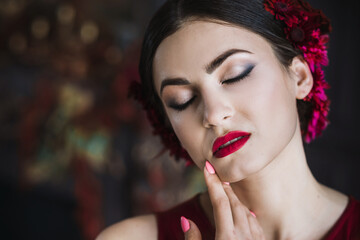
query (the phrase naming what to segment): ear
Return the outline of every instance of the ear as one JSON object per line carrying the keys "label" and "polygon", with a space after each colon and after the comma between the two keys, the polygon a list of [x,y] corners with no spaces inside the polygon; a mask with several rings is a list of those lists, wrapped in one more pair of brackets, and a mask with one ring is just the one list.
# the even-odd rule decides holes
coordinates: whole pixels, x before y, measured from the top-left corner
{"label": "ear", "polygon": [[299,57],[295,57],[292,61],[292,63],[290,67],[291,72],[292,71],[296,86],[295,87],[296,98],[299,99],[304,99],[310,92],[313,86],[313,77],[309,67],[307,63],[303,58]]}

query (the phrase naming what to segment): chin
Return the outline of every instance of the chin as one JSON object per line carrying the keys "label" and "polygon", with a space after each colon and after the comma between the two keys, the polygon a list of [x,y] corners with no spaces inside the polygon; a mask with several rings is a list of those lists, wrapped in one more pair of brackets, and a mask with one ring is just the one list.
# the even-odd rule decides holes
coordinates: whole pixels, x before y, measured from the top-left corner
{"label": "chin", "polygon": [[231,182],[238,182],[243,180],[257,173],[263,169],[271,162],[258,156],[254,157],[246,156],[247,157],[242,156],[242,157],[233,158],[225,164],[225,161],[222,166],[218,166],[217,171],[218,176],[222,181]]}
{"label": "chin", "polygon": [[216,169],[218,175],[221,180],[227,182],[237,182],[242,180],[253,174],[253,170],[249,165],[251,164],[246,163],[240,159],[235,159],[233,160],[228,162],[228,164],[222,164],[222,166],[218,166]]}

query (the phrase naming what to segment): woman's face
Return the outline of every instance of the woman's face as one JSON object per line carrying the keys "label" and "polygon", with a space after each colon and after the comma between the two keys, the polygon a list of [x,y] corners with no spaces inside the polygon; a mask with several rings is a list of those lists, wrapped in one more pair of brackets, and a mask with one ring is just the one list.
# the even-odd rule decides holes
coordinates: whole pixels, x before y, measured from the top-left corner
{"label": "woman's face", "polygon": [[[207,160],[212,164],[223,181],[235,182],[243,179],[261,170],[283,152],[294,137],[299,127],[296,105],[296,83],[277,60],[269,43],[258,35],[239,27],[204,21],[193,21],[187,23],[179,30],[164,40],[158,48],[154,59],[153,74],[156,91],[163,103],[165,110],[175,132],[183,146],[197,165],[202,168]],[[233,140],[229,146],[229,140]]]}

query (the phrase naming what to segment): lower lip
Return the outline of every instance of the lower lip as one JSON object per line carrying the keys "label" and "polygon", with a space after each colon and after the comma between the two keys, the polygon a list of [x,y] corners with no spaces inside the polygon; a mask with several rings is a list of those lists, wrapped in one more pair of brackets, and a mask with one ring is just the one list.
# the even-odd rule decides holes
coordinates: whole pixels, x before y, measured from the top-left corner
{"label": "lower lip", "polygon": [[250,135],[246,135],[248,136],[245,136],[239,140],[221,149],[214,153],[214,156],[217,158],[222,158],[227,156],[235,152],[241,148],[243,147],[250,137]]}

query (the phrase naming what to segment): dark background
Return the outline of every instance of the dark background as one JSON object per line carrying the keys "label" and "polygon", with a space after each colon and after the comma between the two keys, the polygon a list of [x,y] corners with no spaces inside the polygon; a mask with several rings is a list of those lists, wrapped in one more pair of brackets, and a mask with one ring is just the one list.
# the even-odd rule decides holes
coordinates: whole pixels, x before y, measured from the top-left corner
{"label": "dark background", "polygon": [[[136,59],[143,32],[147,22],[153,13],[163,1],[157,0],[131,0],[80,1],[50,0],[46,1],[0,0],[0,192],[0,231],[4,239],[92,239],[104,227],[127,217],[167,207],[190,196],[203,188],[199,173],[191,168],[184,169],[184,163],[177,163],[165,154],[158,158],[152,159],[161,149],[156,138],[152,137],[140,107],[127,99],[126,92],[129,80],[136,79]],[[316,178],[324,184],[360,199],[360,156],[359,143],[360,125],[358,121],[360,113],[359,80],[360,70],[360,28],[359,1],[346,1],[310,0],[313,6],[322,9],[331,20],[333,30],[329,47],[330,64],[326,69],[326,78],[332,88],[327,92],[331,100],[330,124],[322,136],[306,146],[308,162]],[[67,85],[83,94],[90,93],[93,104],[82,114],[69,116],[65,130],[74,129],[82,132],[74,139],[91,144],[92,135],[98,144],[105,142],[108,150],[104,152],[106,160],[96,156],[86,147],[67,142],[66,134],[56,132],[52,120],[57,109],[68,105],[61,101],[60,93]],[[54,32],[59,31],[56,21],[57,9],[64,4],[71,5],[77,10],[68,34],[63,40]],[[31,23],[40,16],[48,19],[50,26],[48,36],[34,40]],[[96,22],[99,32],[97,38],[90,43],[78,37],[84,22],[89,20]],[[56,160],[57,153],[69,153],[69,163]],[[39,153],[43,146],[51,153],[45,162]],[[19,34],[28,40],[25,48],[19,38]],[[26,174],[30,169],[37,169],[39,174]],[[67,38],[74,38],[76,43],[65,44]],[[108,48],[115,49],[118,54],[108,54]],[[76,69],[63,70],[67,63]],[[81,150],[71,152],[66,146]],[[85,64],[87,70],[80,71]]]}
{"label": "dark background", "polygon": [[359,141],[357,137],[360,132],[360,126],[358,120],[360,113],[360,100],[358,91],[360,90],[359,76],[360,72],[358,67],[360,50],[359,44],[360,40],[360,35],[358,30],[360,26],[360,16],[357,10],[360,5],[358,1],[330,1],[314,0],[309,2],[315,7],[322,9],[325,14],[330,18],[333,29],[329,46],[329,55],[330,63],[326,70],[326,78],[331,86],[328,95],[331,101],[331,107],[329,118],[331,123],[321,137],[306,147],[309,165],[317,179],[321,182],[345,193],[360,197],[360,179],[358,173],[360,169]]}

